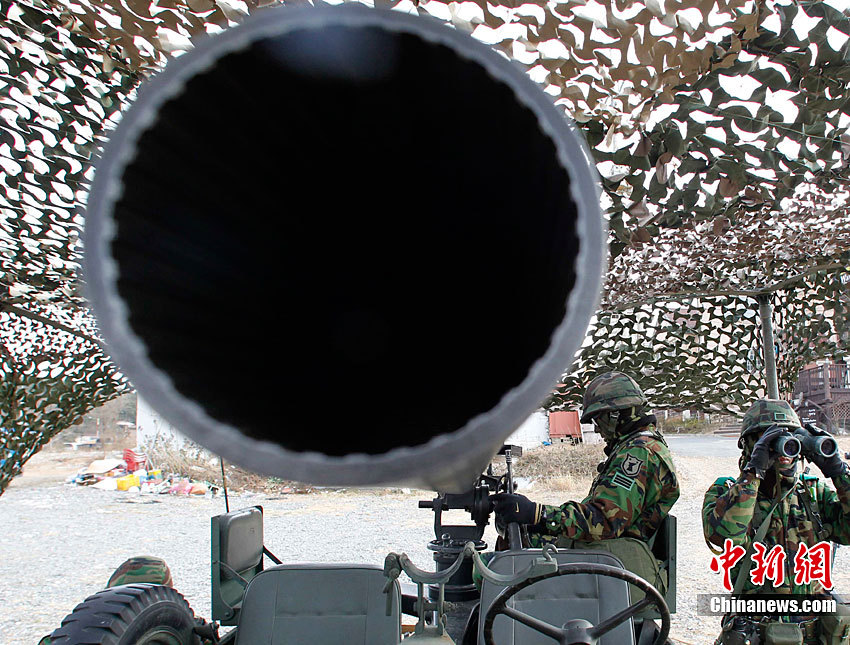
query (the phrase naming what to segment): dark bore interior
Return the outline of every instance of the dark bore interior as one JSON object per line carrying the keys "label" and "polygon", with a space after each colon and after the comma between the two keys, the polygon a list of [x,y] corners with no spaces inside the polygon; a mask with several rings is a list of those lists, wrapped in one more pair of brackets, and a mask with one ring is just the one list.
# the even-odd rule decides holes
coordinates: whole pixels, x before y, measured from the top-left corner
{"label": "dark bore interior", "polygon": [[171,376],[179,393],[203,406],[212,417],[295,451],[314,450],[330,455],[384,452],[396,446],[412,446],[459,428],[525,379],[532,364],[545,353],[574,283],[575,213],[566,172],[557,162],[554,145],[508,87],[492,79],[478,64],[459,58],[451,49],[376,28],[338,28],[260,40],[246,50],[224,57],[163,106],[154,125],[140,136],[136,157],[125,170],[123,194],[116,206],[117,236],[111,247],[119,266],[119,293],[129,306],[131,327],[147,345],[152,362]]}

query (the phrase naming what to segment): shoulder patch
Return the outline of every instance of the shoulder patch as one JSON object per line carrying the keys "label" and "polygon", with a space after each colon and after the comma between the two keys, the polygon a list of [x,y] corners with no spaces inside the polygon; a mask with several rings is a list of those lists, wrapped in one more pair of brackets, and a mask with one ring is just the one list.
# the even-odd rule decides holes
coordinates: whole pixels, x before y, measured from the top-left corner
{"label": "shoulder patch", "polygon": [[731,485],[731,482],[735,482],[735,478],[726,476],[728,477],[719,477],[714,483],[714,485]]}
{"label": "shoulder patch", "polygon": [[638,475],[645,461],[633,455],[629,454],[622,463],[620,467],[624,474],[632,478]]}
{"label": "shoulder patch", "polygon": [[614,474],[611,480],[611,483],[628,491],[632,489],[635,483],[633,479],[624,475],[619,471]]}

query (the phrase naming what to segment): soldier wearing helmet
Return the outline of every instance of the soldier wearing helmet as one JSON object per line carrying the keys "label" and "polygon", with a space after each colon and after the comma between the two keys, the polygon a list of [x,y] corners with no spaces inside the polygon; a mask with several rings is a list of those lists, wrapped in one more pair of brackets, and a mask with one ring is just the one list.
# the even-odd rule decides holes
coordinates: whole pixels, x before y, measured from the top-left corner
{"label": "soldier wearing helmet", "polygon": [[[799,458],[777,454],[777,440],[785,433],[802,428],[798,417],[787,401],[764,399],[755,402],[744,416],[738,444],[742,451],[739,477],[720,477],[706,492],[702,511],[704,535],[709,548],[719,555],[727,541],[748,551],[731,572],[730,581],[736,594],[825,594],[826,590],[819,580],[798,581],[795,572],[795,557],[801,544],[807,549],[821,542],[850,543],[850,475],[838,452],[827,457],[808,450],[803,456],[817,466],[824,475],[832,480],[835,490],[828,487],[817,476],[798,472]],[[768,643],[774,642],[769,630],[793,630],[802,639],[793,642],[809,644],[850,642],[847,635],[832,637],[850,629],[846,616],[787,616],[761,619],[727,614],[722,621],[723,631],[716,645],[738,644],[746,641]],[[763,586],[754,584],[750,576],[754,543],[761,543],[768,554],[779,544],[785,556],[782,584],[776,584],[776,578],[765,578]],[[807,424],[806,429],[813,436],[830,436],[824,431]]]}
{"label": "soldier wearing helmet", "polygon": [[517,522],[528,526],[530,546],[540,546],[545,543],[584,542],[630,537],[645,542],[652,538],[679,496],[679,484],[669,450],[661,434],[655,427],[656,418],[648,412],[648,401],[638,385],[631,377],[619,372],[608,372],[597,377],[588,385],[583,398],[582,423],[593,422],[595,431],[604,439],[607,459],[597,466],[598,473],[587,496],[582,502],[570,501],[558,506],[538,504],[519,494],[502,494],[494,496],[496,517],[503,523]]}

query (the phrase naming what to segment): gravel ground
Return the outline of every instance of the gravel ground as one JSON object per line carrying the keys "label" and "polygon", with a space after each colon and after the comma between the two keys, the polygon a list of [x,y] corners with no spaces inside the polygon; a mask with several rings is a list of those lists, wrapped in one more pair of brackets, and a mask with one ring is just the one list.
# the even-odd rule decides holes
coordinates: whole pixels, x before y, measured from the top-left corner
{"label": "gravel ground", "polygon": [[[0,497],[0,516],[4,529],[0,535],[0,643],[6,645],[33,644],[56,627],[78,602],[103,587],[113,570],[129,556],[145,554],[163,556],[171,566],[176,588],[184,594],[197,614],[209,616],[209,518],[224,511],[224,499],[132,495],[64,485],[51,478],[26,473]],[[434,495],[425,491],[359,490],[355,491],[324,491],[295,495],[230,495],[231,509],[260,503],[265,508],[265,542],[283,561],[365,562],[381,564],[389,551],[405,551],[419,567],[434,568],[427,544],[434,536],[431,512],[417,508],[416,501]],[[695,615],[696,593],[721,592],[719,577],[708,570],[711,556],[702,538],[700,511],[704,491],[717,476],[737,472],[734,457],[676,457],[683,493],[673,512],[678,518],[678,611],[673,617],[673,641],[701,645],[711,643],[717,631],[718,618]],[[838,592],[850,592],[850,548],[839,549],[834,576]],[[553,491],[533,487],[525,493],[537,501],[553,503],[581,496],[587,490]],[[445,523],[468,522],[461,511],[443,515]],[[492,545],[495,537],[490,527],[484,538]]]}
{"label": "gravel ground", "polygon": [[[4,608],[0,618],[0,644],[33,644],[60,624],[62,618],[87,596],[103,588],[114,569],[130,556],[146,554],[164,557],[169,564],[176,587],[199,615],[210,615],[210,516],[224,512],[224,499],[134,495],[54,484],[49,486],[10,488],[0,499],[0,514],[4,527],[0,540],[0,597]],[[283,561],[366,562],[382,565],[388,551],[405,551],[418,566],[434,569],[426,544],[433,536],[432,514],[416,507],[416,494],[361,492],[323,492],[275,497],[255,495],[230,495],[231,509],[260,504],[264,507],[265,545]]]}

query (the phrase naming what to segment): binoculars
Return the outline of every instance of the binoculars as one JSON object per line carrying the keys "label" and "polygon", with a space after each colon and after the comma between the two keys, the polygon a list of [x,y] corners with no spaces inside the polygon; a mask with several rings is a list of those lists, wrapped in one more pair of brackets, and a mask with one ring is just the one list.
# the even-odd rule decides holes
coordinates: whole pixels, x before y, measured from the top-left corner
{"label": "binoculars", "polygon": [[834,438],[827,436],[816,435],[804,428],[796,428],[787,430],[775,438],[771,447],[774,452],[780,456],[794,458],[802,453],[804,457],[810,458],[813,456],[830,457],[838,453],[838,445]]}

